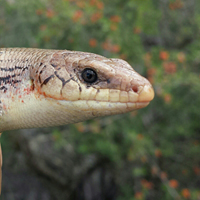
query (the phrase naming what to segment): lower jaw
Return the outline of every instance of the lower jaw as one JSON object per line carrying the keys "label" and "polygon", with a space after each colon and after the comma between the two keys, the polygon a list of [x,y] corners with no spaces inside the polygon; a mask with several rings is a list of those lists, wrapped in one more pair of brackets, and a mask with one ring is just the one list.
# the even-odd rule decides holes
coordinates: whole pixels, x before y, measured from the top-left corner
{"label": "lower jaw", "polygon": [[37,99],[31,98],[24,101],[27,103],[19,102],[13,103],[10,110],[7,111],[1,119],[0,124],[0,131],[19,129],[26,128],[31,128],[42,127],[63,125],[83,121],[94,118],[99,117],[111,115],[120,114],[136,110],[148,106],[149,102],[122,103],[118,102],[100,102],[92,100],[88,101],[87,100],[71,101],[47,99],[43,99],[39,100]]}
{"label": "lower jaw", "polygon": [[137,109],[140,109],[146,107],[148,105],[149,105],[150,102],[137,102],[136,105]]}
{"label": "lower jaw", "polygon": [[70,109],[69,107],[71,107],[73,111],[75,109],[85,112],[83,111],[92,111],[98,118],[98,116],[111,115],[129,112],[140,109],[145,107],[150,103],[148,102],[129,102],[125,103],[117,102],[109,102],[99,101],[89,100],[85,100],[71,101],[69,104],[69,101],[64,101],[60,100],[59,103],[66,106]]}

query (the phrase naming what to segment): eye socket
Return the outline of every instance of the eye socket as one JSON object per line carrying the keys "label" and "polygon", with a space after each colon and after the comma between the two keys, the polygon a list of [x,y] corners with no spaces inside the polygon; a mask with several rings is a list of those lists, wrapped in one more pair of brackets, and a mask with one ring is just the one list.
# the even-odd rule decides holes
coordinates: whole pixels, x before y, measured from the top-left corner
{"label": "eye socket", "polygon": [[92,69],[89,68],[85,68],[82,72],[81,77],[82,75],[83,80],[88,83],[92,83],[96,82],[98,77],[97,78],[97,73]]}

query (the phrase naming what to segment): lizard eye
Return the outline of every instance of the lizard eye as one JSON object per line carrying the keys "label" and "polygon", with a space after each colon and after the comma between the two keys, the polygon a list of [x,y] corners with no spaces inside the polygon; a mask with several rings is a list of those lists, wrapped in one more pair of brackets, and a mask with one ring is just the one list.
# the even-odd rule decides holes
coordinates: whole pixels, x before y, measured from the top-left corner
{"label": "lizard eye", "polygon": [[97,78],[97,73],[92,69],[88,68],[85,68],[82,72],[81,77],[82,75],[83,80],[87,83],[92,83],[96,82],[98,77]]}

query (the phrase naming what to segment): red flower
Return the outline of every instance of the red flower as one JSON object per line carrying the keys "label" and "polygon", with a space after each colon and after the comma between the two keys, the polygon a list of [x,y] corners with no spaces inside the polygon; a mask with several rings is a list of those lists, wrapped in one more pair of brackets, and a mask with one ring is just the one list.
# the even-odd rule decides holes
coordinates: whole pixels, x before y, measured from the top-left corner
{"label": "red flower", "polygon": [[118,23],[121,21],[121,17],[117,15],[112,16],[110,18],[111,22]]}
{"label": "red flower", "polygon": [[97,45],[97,40],[93,38],[89,40],[89,45],[92,47],[96,47]]}
{"label": "red flower", "polygon": [[72,18],[73,21],[76,22],[81,18],[82,18],[83,14],[84,13],[80,10],[79,10],[75,11],[75,12]]}
{"label": "red flower", "polygon": [[164,51],[161,51],[159,55],[160,59],[163,60],[168,60],[169,56],[168,52]]}
{"label": "red flower", "polygon": [[169,181],[169,186],[172,188],[177,188],[179,185],[178,181],[174,179],[173,179]]}
{"label": "red flower", "polygon": [[176,72],[176,64],[173,62],[165,62],[164,65],[164,69],[167,74],[172,74]]}
{"label": "red flower", "polygon": [[184,198],[189,199],[190,197],[190,193],[189,189],[185,188],[186,189],[183,189],[181,193]]}

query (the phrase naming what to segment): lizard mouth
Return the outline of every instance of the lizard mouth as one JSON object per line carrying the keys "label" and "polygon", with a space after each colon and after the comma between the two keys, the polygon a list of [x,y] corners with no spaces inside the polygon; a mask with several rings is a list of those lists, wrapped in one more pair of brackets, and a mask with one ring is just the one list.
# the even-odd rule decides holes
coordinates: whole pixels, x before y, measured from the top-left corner
{"label": "lizard mouth", "polygon": [[97,110],[102,112],[102,113],[106,111],[106,110],[112,113],[122,113],[127,112],[146,107],[154,97],[154,91],[151,85],[144,85],[146,86],[141,86],[137,92],[133,91],[127,92],[116,90],[110,90],[109,97],[106,97],[109,95],[104,95],[104,89],[101,93],[101,96],[93,99],[79,99],[74,101],[66,100],[59,100],[59,103],[68,105],[69,103],[74,106],[75,109],[79,109],[83,111],[88,110],[94,111]]}
{"label": "lizard mouth", "polygon": [[[116,101],[113,97],[112,100],[107,101],[102,98],[97,100],[98,99],[93,100],[89,99],[87,100],[67,101],[60,100],[59,103],[66,106],[70,111],[70,109],[75,110],[74,109],[78,110],[83,114],[84,112],[95,117],[102,116],[111,115],[129,112],[132,111],[142,108],[146,107],[154,97],[154,91],[151,85],[145,85],[144,87],[140,88],[140,89],[137,93],[137,95],[135,92],[131,92],[131,94],[134,93],[134,97],[133,99],[130,95],[128,96],[132,98],[128,98],[126,102],[124,99],[120,97]],[[119,99],[123,100],[124,101],[119,101]]]}
{"label": "lizard mouth", "polygon": [[[3,131],[11,129],[27,128],[40,127],[55,126],[83,121],[97,117],[119,114],[128,112],[136,110],[142,108],[146,107],[154,97],[154,93],[153,89],[151,85],[147,85],[143,86],[139,86],[137,91],[128,91],[130,92],[115,90],[111,90],[114,92],[108,93],[108,89],[105,94],[103,89],[99,91],[101,95],[91,99],[84,99],[84,98],[71,101],[67,99],[56,99],[44,96],[37,93],[30,93],[29,95],[25,95],[23,101],[12,101],[11,99],[9,103],[10,107],[7,111],[8,112],[4,117],[2,123],[0,127],[2,132]],[[32,116],[31,118],[27,116]]]}
{"label": "lizard mouth", "polygon": [[151,102],[149,101],[153,100],[154,96],[154,91],[151,85],[145,85],[141,91],[140,93],[139,91],[138,102]]}
{"label": "lizard mouth", "polygon": [[[153,99],[155,94],[154,93],[153,87],[150,85],[146,85],[140,88],[136,91],[133,90],[133,92],[129,92],[129,99],[128,97],[127,101],[121,101],[118,103],[124,104],[122,103],[126,104],[128,110],[130,111],[143,108],[147,106]],[[119,99],[123,99],[121,96]],[[122,91],[120,94],[123,95]],[[112,103],[112,102],[113,101],[109,102]],[[127,113],[127,110],[126,111]]]}
{"label": "lizard mouth", "polygon": [[151,85],[145,85],[139,94],[138,98],[138,102],[137,100],[136,105],[137,109],[139,109],[147,106],[150,102],[151,101],[153,100],[155,94],[153,89]]}

